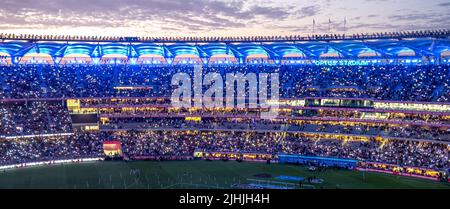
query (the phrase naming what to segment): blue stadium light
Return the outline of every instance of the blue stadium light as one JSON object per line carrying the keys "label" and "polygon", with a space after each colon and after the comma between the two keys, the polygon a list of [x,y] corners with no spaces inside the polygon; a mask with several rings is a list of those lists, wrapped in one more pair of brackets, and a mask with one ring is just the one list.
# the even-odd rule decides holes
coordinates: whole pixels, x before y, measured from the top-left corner
{"label": "blue stadium light", "polygon": [[[193,41],[179,42],[178,43],[166,45],[167,49],[161,45],[160,42],[154,41],[139,42],[139,39],[129,39],[137,43],[131,47],[121,41],[113,41],[97,44],[93,42],[71,40],[70,42],[47,41],[34,43],[30,48],[29,43],[25,41],[21,42],[0,42],[0,52],[16,55],[14,59],[19,59],[28,53],[38,53],[47,54],[53,57],[63,57],[67,55],[81,54],[89,57],[103,57],[104,55],[118,54],[135,58],[137,55],[155,54],[167,59],[178,55],[195,55],[195,56],[210,57],[219,54],[234,55],[239,61],[237,63],[244,64],[248,55],[261,54],[272,58],[289,54],[302,54],[306,59],[319,59],[322,54],[331,52],[350,56],[363,53],[376,53],[382,59],[399,54],[412,52],[419,55],[423,50],[430,54],[442,53],[449,50],[450,42],[448,42],[448,37],[444,38],[432,51],[430,48],[432,41],[421,37],[410,37],[408,40],[378,39],[371,37],[362,39],[372,39],[368,42],[361,42],[359,38],[349,38],[345,41],[328,41],[326,45],[331,47],[329,50],[325,50],[324,43],[319,40],[304,41],[304,43],[297,43],[286,40],[286,42],[272,42],[272,41],[257,40],[255,42],[240,42],[239,40],[230,44],[224,41],[212,41],[203,45]],[[394,59],[402,63],[424,63],[417,59],[417,61],[408,61],[400,57]],[[336,63],[336,65],[355,65],[355,63],[348,60]],[[379,60],[376,61],[369,61],[370,64],[385,63],[394,63],[392,59],[384,63]],[[269,63],[267,61],[251,61],[248,63],[257,64],[257,63]],[[272,61],[278,65],[281,61],[276,58]],[[296,61],[288,61],[286,63],[299,63]],[[447,63],[447,58],[441,61]],[[168,60],[167,63],[172,64],[172,61]],[[333,65],[331,62],[326,65]],[[29,61],[29,63],[37,61]],[[205,65],[207,61],[203,61]],[[376,51],[373,48],[379,49]]]}

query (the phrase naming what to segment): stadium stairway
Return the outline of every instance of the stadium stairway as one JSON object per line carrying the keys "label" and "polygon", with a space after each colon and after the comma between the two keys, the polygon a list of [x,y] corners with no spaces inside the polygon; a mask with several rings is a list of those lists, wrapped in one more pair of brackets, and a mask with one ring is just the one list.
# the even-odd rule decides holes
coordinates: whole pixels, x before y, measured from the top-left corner
{"label": "stadium stairway", "polygon": [[431,96],[432,100],[433,101],[437,101],[437,99],[441,96],[442,96],[444,88],[442,85],[440,85],[436,87]]}

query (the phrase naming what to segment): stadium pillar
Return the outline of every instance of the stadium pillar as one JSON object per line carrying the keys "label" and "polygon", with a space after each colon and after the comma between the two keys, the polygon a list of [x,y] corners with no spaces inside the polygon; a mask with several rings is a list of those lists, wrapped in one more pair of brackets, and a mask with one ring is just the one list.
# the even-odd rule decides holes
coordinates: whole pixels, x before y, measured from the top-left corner
{"label": "stadium pillar", "polygon": [[4,86],[4,80],[3,75],[4,74],[0,73],[0,86]]}
{"label": "stadium pillar", "polygon": [[395,65],[398,65],[399,63],[399,58],[397,57],[395,57],[394,62]]}
{"label": "stadium pillar", "polygon": [[94,65],[95,64],[99,64],[99,63],[101,59],[100,57],[93,57],[91,58]]}
{"label": "stadium pillar", "polygon": [[11,63],[15,65],[19,64],[20,60],[20,58],[15,56],[11,56]]}
{"label": "stadium pillar", "polygon": [[281,58],[277,58],[275,59],[274,60],[276,65],[281,65]]}
{"label": "stadium pillar", "polygon": [[209,60],[211,60],[207,57],[203,57],[205,58],[201,58],[203,65],[208,66],[209,64]]}
{"label": "stadium pillar", "polygon": [[138,57],[129,57],[128,59],[128,63],[133,65],[137,64]]}
{"label": "stadium pillar", "polygon": [[169,65],[172,65],[173,63],[173,58],[171,57],[167,57],[166,60]]}
{"label": "stadium pillar", "polygon": [[246,64],[246,59],[243,57],[239,57],[238,60],[239,60],[239,64]]}
{"label": "stadium pillar", "polygon": [[59,64],[62,59],[61,57],[52,57],[52,59],[55,65],[59,65]]}
{"label": "stadium pillar", "polygon": [[441,64],[442,59],[440,55],[441,54],[437,54],[435,57],[435,65],[437,65]]}

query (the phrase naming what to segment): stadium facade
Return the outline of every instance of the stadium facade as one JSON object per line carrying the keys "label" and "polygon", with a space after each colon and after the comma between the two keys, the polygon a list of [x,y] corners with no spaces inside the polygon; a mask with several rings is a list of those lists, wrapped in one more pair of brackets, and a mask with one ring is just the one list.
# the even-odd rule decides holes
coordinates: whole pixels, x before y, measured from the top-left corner
{"label": "stadium facade", "polygon": [[[438,31],[422,31],[398,33],[339,35],[340,34],[302,37],[303,36],[267,37],[227,37],[218,38],[210,37],[200,38],[192,37],[184,38],[96,37],[41,36],[0,34],[0,55],[3,64],[38,63],[65,64],[121,64],[125,63],[132,64],[257,64],[265,63],[270,64],[284,64],[347,65],[352,65],[400,63],[414,63],[437,64],[448,61],[450,54],[450,30],[442,30]],[[326,62],[335,59],[346,60],[348,62]],[[364,60],[367,62],[353,62],[357,60]],[[22,59],[27,57],[33,57],[33,59]]]}

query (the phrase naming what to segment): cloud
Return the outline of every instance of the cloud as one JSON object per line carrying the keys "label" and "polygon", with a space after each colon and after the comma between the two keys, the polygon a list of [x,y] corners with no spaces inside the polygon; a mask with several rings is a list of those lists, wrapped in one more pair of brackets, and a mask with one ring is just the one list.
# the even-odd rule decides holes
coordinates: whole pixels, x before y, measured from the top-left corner
{"label": "cloud", "polygon": [[395,21],[421,21],[432,20],[436,18],[441,16],[443,14],[437,14],[419,13],[415,13],[413,14],[407,14],[393,15],[389,16],[389,19]]}
{"label": "cloud", "polygon": [[445,3],[441,3],[436,6],[445,7],[450,7],[450,2],[443,2]]}
{"label": "cloud", "polygon": [[97,1],[85,0],[67,0],[63,1],[53,0],[34,1],[30,0],[15,1],[7,0],[1,4],[0,12],[3,14],[0,18],[0,24],[8,24],[28,26],[37,26],[41,25],[47,27],[70,26],[74,27],[85,26],[112,27],[117,27],[125,25],[143,25],[139,23],[155,21],[154,22],[167,20],[173,25],[163,25],[164,29],[171,28],[177,31],[177,27],[199,30],[203,30],[212,29],[212,27],[244,27],[246,22],[252,21],[277,20],[282,20],[286,18],[290,15],[289,11],[282,7],[259,5],[246,6],[246,2],[242,0],[222,1],[197,0],[187,1],[165,0],[151,0],[147,1],[139,0],[122,1],[118,0],[101,0]]}
{"label": "cloud", "polygon": [[313,5],[311,6],[307,6],[303,7],[295,12],[295,13],[297,16],[295,17],[301,18],[310,17],[314,16],[319,13],[320,9],[321,8],[317,5]]}
{"label": "cloud", "polygon": [[[310,33],[313,18],[316,22],[316,32],[328,32],[328,17],[333,18],[332,31],[343,31],[342,23],[345,17],[348,22],[346,31],[361,32],[369,32],[373,30],[394,30],[416,26],[416,29],[428,28],[439,24],[448,25],[450,13],[441,7],[448,7],[450,3],[440,3],[436,0],[431,0],[426,3],[415,4],[406,2],[382,0],[354,0],[350,1],[332,0],[285,0],[281,3],[277,0],[127,0],[2,0],[0,7],[0,29],[4,32],[54,33],[71,34],[78,33],[82,30],[87,33],[103,33],[158,36],[163,35],[173,36],[231,34],[237,35],[274,33],[274,35],[290,33]],[[433,12],[421,9],[426,6],[440,11]],[[374,5],[383,12],[374,13]]]}

